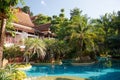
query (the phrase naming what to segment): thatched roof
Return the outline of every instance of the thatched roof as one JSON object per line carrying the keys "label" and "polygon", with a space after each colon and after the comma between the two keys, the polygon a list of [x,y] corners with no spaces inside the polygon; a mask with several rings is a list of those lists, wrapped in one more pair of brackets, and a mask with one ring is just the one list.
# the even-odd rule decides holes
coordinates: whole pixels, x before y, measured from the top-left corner
{"label": "thatched roof", "polygon": [[15,13],[16,19],[15,23],[20,24],[25,26],[34,27],[36,25],[33,24],[29,15],[20,10],[19,10]]}
{"label": "thatched roof", "polygon": [[35,29],[31,27],[18,24],[14,23],[12,23],[15,27],[16,30],[20,30],[26,32],[34,33],[35,31]]}
{"label": "thatched roof", "polygon": [[12,23],[16,30],[19,30],[27,32],[34,33],[35,31],[34,27],[36,26],[32,23],[30,16],[22,11],[20,11],[22,10],[18,8],[18,9],[15,13],[15,19],[13,23]]}
{"label": "thatched roof", "polygon": [[38,29],[40,31],[50,31],[50,29],[51,23],[46,23],[48,24],[43,24],[35,28]]}

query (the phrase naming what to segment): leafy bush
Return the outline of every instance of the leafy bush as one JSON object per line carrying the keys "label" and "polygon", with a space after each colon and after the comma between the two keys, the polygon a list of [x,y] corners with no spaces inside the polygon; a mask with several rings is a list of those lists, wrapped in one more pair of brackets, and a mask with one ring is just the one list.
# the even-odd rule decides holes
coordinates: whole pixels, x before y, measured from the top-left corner
{"label": "leafy bush", "polygon": [[12,73],[11,76],[12,76],[12,80],[14,79],[17,80],[24,80],[22,79],[26,78],[26,74],[22,71],[17,71],[16,73]]}
{"label": "leafy bush", "polygon": [[9,47],[4,47],[4,51],[3,54],[4,52],[4,57],[9,60],[10,59],[15,59],[17,57],[22,57],[23,56],[23,52],[21,52],[19,46],[15,46],[17,45]]}
{"label": "leafy bush", "polygon": [[26,74],[22,71],[20,71],[16,69],[14,64],[10,65],[12,64],[7,65],[4,69],[0,69],[0,80],[24,80],[22,79],[26,78]]}

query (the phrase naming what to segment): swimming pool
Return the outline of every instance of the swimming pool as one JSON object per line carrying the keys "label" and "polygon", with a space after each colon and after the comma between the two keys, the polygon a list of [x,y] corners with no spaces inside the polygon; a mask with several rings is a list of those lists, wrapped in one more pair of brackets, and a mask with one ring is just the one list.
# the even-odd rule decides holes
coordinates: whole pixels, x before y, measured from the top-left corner
{"label": "swimming pool", "polygon": [[27,71],[25,71],[28,77],[39,76],[74,76],[84,78],[89,78],[93,80],[120,80],[120,61],[111,61],[107,62],[103,62],[97,63],[91,65],[83,66],[84,65],[80,66],[76,66],[67,64],[59,65],[33,65],[31,69]]}

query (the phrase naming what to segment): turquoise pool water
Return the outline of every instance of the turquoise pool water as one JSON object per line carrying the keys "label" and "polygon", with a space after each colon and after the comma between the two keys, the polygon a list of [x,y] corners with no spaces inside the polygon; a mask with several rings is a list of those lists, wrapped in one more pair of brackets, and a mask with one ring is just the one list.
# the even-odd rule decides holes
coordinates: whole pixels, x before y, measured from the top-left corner
{"label": "turquoise pool water", "polygon": [[69,64],[57,65],[33,65],[31,69],[27,71],[25,71],[28,77],[35,76],[75,76],[85,78],[89,78],[93,80],[120,80],[120,61],[114,61],[110,62],[111,61],[107,62],[103,62],[97,63],[91,65],[83,66],[74,66]]}

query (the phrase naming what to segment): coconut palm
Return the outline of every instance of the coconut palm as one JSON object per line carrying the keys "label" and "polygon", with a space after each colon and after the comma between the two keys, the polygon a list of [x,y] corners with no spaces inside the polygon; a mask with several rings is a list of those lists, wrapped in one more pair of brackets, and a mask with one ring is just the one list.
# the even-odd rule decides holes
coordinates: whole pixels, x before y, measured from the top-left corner
{"label": "coconut palm", "polygon": [[71,35],[70,38],[70,42],[71,46],[74,46],[75,51],[76,49],[77,57],[79,57],[80,58],[84,52],[85,51],[91,51],[95,49],[94,39],[97,37],[95,33],[94,34],[94,30],[93,30],[91,25],[89,24],[88,23],[88,18],[87,17],[83,15],[84,16],[80,15],[75,15],[77,16],[72,16],[71,21],[72,21],[72,25],[71,28],[72,26],[74,31]]}
{"label": "coconut palm", "polygon": [[45,49],[46,51],[45,43],[43,42],[44,41],[38,38],[29,38],[25,40],[25,47],[26,45],[25,50],[25,54],[27,62],[29,61],[29,57],[30,59],[33,55],[37,54],[37,57],[40,57],[40,55],[43,59],[46,54]]}
{"label": "coconut palm", "polygon": [[79,54],[80,57],[84,50],[86,50],[90,51],[93,50],[95,47],[94,40],[96,36],[94,33],[89,30],[89,28],[85,27],[87,28],[80,29],[80,27],[78,27],[80,31],[78,32],[76,32],[72,33],[71,37],[70,44],[72,44],[72,47],[74,45],[78,54]]}

